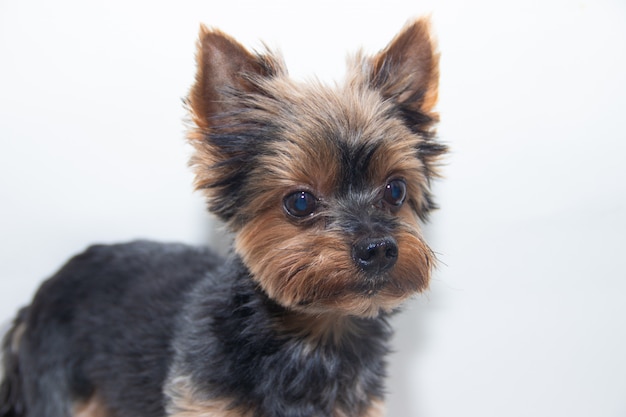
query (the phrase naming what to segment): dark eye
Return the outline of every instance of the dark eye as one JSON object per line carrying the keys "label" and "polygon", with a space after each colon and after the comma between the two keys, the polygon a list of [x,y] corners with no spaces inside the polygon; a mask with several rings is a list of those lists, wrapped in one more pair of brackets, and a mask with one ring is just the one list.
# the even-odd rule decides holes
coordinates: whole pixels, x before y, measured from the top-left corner
{"label": "dark eye", "polygon": [[305,191],[299,191],[289,195],[284,198],[284,207],[288,214],[300,218],[306,217],[314,213],[314,212],[317,207],[317,200],[313,194]]}
{"label": "dark eye", "polygon": [[388,204],[394,207],[398,207],[402,205],[405,199],[406,195],[406,183],[402,180],[391,180],[386,186],[383,196],[383,201]]}

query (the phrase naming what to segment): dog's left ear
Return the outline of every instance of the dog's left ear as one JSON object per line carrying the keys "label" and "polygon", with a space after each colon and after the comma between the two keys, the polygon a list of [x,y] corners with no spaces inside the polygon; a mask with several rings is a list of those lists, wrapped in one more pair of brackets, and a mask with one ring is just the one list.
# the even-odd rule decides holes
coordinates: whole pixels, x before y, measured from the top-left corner
{"label": "dog's left ear", "polygon": [[407,25],[392,41],[388,46],[371,59],[371,72],[369,76],[370,82],[374,88],[378,89],[384,98],[392,101],[398,106],[410,128],[419,133],[427,133],[430,129],[431,125],[438,121],[438,115],[433,110],[438,98],[439,64],[439,54],[434,40],[431,34],[430,21],[426,18],[422,18]]}
{"label": "dog's left ear", "polygon": [[423,189],[422,199],[416,206],[416,213],[425,221],[429,212],[436,207],[431,194],[428,184],[432,178],[438,176],[438,161],[440,156],[448,151],[446,146],[435,139],[435,126],[439,119],[438,113],[434,110],[438,97],[439,71],[439,55],[435,41],[432,35],[429,18],[422,18],[409,24],[392,40],[388,46],[369,60],[367,77],[370,87],[376,89],[386,101],[391,103],[408,128],[422,138],[416,146],[418,158],[422,161],[427,184]]}

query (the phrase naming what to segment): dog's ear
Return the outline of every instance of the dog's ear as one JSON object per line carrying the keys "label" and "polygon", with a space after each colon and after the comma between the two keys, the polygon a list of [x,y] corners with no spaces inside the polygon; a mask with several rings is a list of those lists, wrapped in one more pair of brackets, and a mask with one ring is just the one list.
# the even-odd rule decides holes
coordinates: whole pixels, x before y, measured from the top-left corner
{"label": "dog's ear", "polygon": [[[367,66],[369,86],[377,90],[385,100],[391,103],[408,128],[423,138],[416,146],[418,157],[422,162],[427,181],[438,175],[438,159],[448,150],[445,145],[435,139],[435,126],[439,119],[438,113],[434,110],[438,97],[439,71],[439,54],[432,33],[429,19],[422,18],[407,25],[382,51],[370,58]],[[430,210],[436,208],[428,187],[424,187],[422,203],[417,209],[419,216],[425,221]]]}
{"label": "dog's ear", "polygon": [[429,131],[431,125],[438,120],[438,116],[433,110],[438,98],[439,64],[439,54],[434,40],[431,34],[430,21],[426,18],[422,18],[407,25],[390,43],[386,48],[371,58],[369,79],[372,86],[380,91],[383,97],[394,102],[402,113],[410,128],[420,133],[425,133]]}
{"label": "dog's ear", "polygon": [[243,205],[242,200],[247,197],[241,190],[251,166],[251,160],[256,154],[257,145],[268,136],[261,122],[254,117],[255,100],[266,96],[267,81],[287,73],[281,57],[267,50],[264,54],[251,53],[231,37],[217,30],[201,26],[197,52],[197,70],[195,82],[190,91],[187,101],[192,123],[187,133],[188,140],[195,149],[190,161],[195,173],[195,188],[205,192],[210,210],[228,223]]}
{"label": "dog's ear", "polygon": [[255,79],[273,76],[280,70],[279,65],[271,56],[253,54],[231,37],[218,30],[201,25],[197,49],[197,70],[195,82],[188,97],[188,102],[194,122],[198,128],[205,129],[210,127],[212,118],[237,109],[237,95],[253,92],[256,88]]}

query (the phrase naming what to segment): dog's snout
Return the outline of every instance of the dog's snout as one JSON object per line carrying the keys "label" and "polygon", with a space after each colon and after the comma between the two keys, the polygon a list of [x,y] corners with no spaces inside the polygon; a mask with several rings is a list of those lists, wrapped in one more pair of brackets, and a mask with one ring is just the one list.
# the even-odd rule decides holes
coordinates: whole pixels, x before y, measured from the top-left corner
{"label": "dog's snout", "polygon": [[381,238],[365,238],[358,241],[353,245],[353,258],[356,263],[364,272],[378,274],[387,271],[395,265],[398,255],[398,248],[397,243],[394,238],[389,236]]}

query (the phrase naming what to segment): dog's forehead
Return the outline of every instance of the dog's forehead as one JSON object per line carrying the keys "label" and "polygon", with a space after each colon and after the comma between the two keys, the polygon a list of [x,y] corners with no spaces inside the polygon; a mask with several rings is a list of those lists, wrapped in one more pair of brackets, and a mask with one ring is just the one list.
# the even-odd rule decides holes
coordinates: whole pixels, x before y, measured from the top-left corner
{"label": "dog's forehead", "polygon": [[379,93],[365,86],[327,86],[320,83],[302,84],[287,80],[277,80],[271,85],[265,87],[268,94],[255,101],[255,116],[261,117],[271,125],[272,138],[266,142],[265,155],[260,156],[259,172],[269,171],[275,185],[291,189],[303,186],[319,193],[323,196],[331,196],[344,193],[348,190],[369,189],[384,186],[389,177],[408,168],[413,169],[421,164],[417,156],[416,149],[421,138],[409,130],[392,104],[382,98]]}
{"label": "dog's forehead", "polygon": [[382,186],[393,175],[421,165],[416,153],[416,138],[394,120],[386,120],[370,121],[370,125],[356,126],[338,117],[327,119],[316,114],[316,116],[302,116],[301,123],[282,132],[279,139],[272,144],[274,155],[282,157],[273,161],[282,165],[277,168],[284,173],[283,178],[290,180],[295,184],[307,185],[327,196],[352,190]]}

